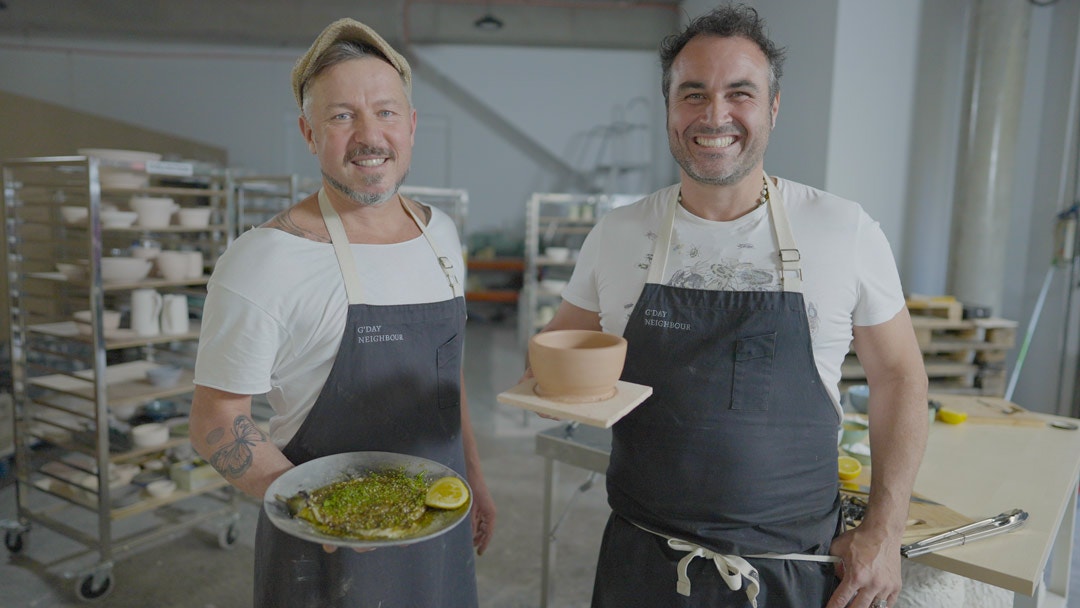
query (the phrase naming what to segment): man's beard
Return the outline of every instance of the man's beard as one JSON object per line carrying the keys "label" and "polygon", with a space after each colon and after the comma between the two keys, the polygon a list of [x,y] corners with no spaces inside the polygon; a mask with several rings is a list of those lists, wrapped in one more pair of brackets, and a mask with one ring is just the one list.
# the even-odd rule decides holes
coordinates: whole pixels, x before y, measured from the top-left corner
{"label": "man's beard", "polygon": [[[391,199],[398,191],[408,174],[408,168],[400,179],[391,189],[382,192],[368,193],[355,191],[345,184],[335,179],[324,171],[323,176],[330,185],[340,192],[361,205],[370,206],[378,205]],[[357,157],[366,154],[384,156],[391,160],[397,158],[390,150],[362,145],[348,152],[344,160],[345,164],[349,164]],[[367,176],[362,178],[365,186],[378,186],[382,180],[382,176]]]}
{"label": "man's beard", "polygon": [[[704,174],[695,169],[695,160],[681,140],[674,146],[669,137],[669,148],[673,157],[688,177],[701,184],[720,186],[727,186],[737,184],[751,172],[763,158],[768,142],[767,135],[764,141],[756,140],[753,148],[746,150],[744,156],[736,158],[734,164],[730,165],[725,173]],[[725,135],[729,132],[720,132],[714,133],[702,132],[693,134],[688,139],[698,135],[704,135],[710,137]]]}
{"label": "man's beard", "polygon": [[[408,171],[406,171],[398,182],[394,184],[392,188],[382,192],[360,192],[353,189],[324,172],[322,174],[324,178],[333,188],[346,196],[355,202],[365,206],[376,206],[389,200],[396,194],[408,175]],[[376,185],[382,180],[378,177],[372,178],[365,178],[366,185]]]}

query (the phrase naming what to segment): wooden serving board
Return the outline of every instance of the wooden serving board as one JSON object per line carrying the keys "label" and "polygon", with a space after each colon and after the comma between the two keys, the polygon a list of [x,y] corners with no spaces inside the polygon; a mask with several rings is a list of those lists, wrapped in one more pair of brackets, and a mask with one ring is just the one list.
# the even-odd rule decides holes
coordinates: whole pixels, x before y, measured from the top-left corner
{"label": "wooden serving board", "polygon": [[1046,425],[1046,420],[1042,417],[1000,397],[959,395],[940,393],[930,393],[928,398],[939,403],[942,407],[956,411],[967,413],[968,417],[965,423],[1042,427]]}
{"label": "wooden serving board", "polygon": [[[909,505],[909,513],[906,528],[902,538],[902,544],[908,544],[962,526],[972,523],[976,521],[941,504],[932,504],[913,500]],[[853,482],[868,489],[870,481],[870,467],[865,465],[859,477]],[[862,491],[845,489],[842,482],[841,493],[867,498],[866,492]],[[929,498],[915,494],[920,498]]]}
{"label": "wooden serving board", "polygon": [[562,420],[573,420],[587,425],[608,428],[631,411],[652,394],[652,387],[621,381],[616,382],[616,394],[610,398],[602,401],[579,403],[567,403],[541,397],[534,392],[536,379],[529,379],[496,396],[498,402],[543,414]]}

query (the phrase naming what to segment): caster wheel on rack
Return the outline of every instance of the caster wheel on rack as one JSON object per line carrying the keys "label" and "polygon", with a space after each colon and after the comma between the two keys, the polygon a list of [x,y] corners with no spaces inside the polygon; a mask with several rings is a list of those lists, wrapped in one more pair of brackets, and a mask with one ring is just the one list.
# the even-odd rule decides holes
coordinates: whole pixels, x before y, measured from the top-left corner
{"label": "caster wheel on rack", "polygon": [[239,536],[239,531],[235,523],[231,523],[219,531],[218,536],[218,543],[220,548],[228,550],[233,548]]}
{"label": "caster wheel on rack", "polygon": [[88,574],[76,582],[75,587],[75,592],[79,599],[85,601],[97,601],[103,599],[109,595],[113,589],[113,581],[111,572],[106,574],[99,584],[95,584],[95,578],[94,574]]}
{"label": "caster wheel on rack", "polygon": [[9,552],[15,554],[22,552],[26,544],[26,533],[9,529],[5,534],[5,545]]}

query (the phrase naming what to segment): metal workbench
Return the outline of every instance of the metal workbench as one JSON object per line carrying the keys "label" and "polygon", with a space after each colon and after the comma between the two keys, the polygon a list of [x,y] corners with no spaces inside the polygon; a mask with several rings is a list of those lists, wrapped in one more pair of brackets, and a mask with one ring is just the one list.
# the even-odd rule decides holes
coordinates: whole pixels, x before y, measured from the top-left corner
{"label": "metal workbench", "polygon": [[[554,594],[554,567],[556,556],[556,534],[559,521],[555,521],[556,503],[555,487],[557,479],[556,461],[578,467],[596,474],[605,475],[608,467],[611,445],[611,430],[567,423],[538,433],[535,442],[535,453],[545,458],[543,524],[544,536],[542,544],[541,595],[540,608],[547,608]],[[591,484],[587,481],[579,491],[586,491]]]}

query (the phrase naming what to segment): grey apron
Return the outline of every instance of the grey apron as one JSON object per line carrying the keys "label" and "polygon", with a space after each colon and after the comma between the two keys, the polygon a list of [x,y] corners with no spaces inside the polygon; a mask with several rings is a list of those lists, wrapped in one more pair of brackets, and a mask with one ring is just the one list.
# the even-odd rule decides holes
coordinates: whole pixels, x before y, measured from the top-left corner
{"label": "grey apron", "polygon": [[662,285],[677,204],[674,193],[655,247],[648,278],[624,331],[629,346],[622,380],[653,387],[653,396],[614,426],[607,490],[612,511],[601,546],[593,598],[593,607],[757,606],[802,608],[825,605],[837,583],[828,550],[840,524],[836,440],[840,419],[815,367],[801,286],[799,259],[778,190],[768,179],[770,212],[780,249],[782,291],[743,292],[699,290]]}
{"label": "grey apron", "polygon": [[[434,253],[432,263],[440,263],[450,283],[451,298],[440,302],[403,305],[370,305],[362,303],[355,263],[340,219],[321,190],[318,198],[344,278],[349,301],[347,320],[339,350],[325,385],[305,421],[282,452],[296,466],[321,456],[354,451],[382,451],[403,453],[432,459],[466,475],[461,430],[460,379],[466,307],[449,259],[440,255],[429,237]],[[286,535],[273,526],[262,511],[257,525],[254,606],[290,608],[362,607],[366,608],[473,607],[478,606],[470,525],[467,520],[446,535],[403,547],[390,547],[362,553],[345,548],[328,555],[320,545]],[[425,227],[405,206],[427,238]]]}

